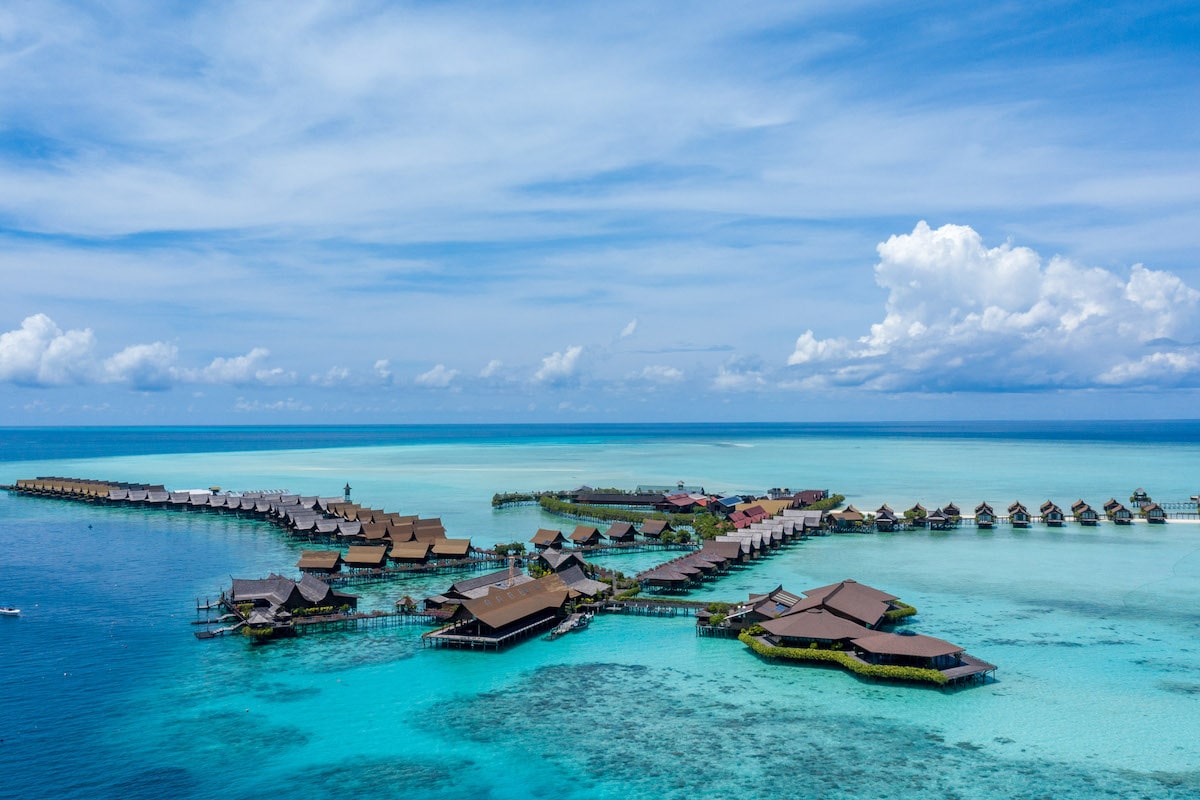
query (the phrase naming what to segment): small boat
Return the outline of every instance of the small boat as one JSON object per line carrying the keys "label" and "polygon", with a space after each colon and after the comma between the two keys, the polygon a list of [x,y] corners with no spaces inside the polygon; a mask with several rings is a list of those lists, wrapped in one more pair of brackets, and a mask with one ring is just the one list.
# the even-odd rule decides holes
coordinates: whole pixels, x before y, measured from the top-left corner
{"label": "small boat", "polygon": [[0,606],[0,615],[11,616],[18,616],[20,613],[20,609],[12,607],[6,606]]}

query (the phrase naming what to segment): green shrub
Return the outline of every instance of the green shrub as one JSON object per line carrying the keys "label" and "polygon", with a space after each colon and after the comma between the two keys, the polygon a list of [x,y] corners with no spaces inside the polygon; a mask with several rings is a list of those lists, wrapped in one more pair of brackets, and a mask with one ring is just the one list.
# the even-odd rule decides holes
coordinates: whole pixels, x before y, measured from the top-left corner
{"label": "green shrub", "polygon": [[889,621],[893,622],[917,614],[917,609],[910,605],[897,601],[893,601],[899,608],[890,610],[885,613],[885,618]]}
{"label": "green shrub", "polygon": [[844,495],[840,494],[834,494],[824,499],[817,501],[804,507],[807,509],[812,510],[829,510],[840,506],[846,499]]}
{"label": "green shrub", "polygon": [[946,676],[938,670],[914,667],[865,664],[846,652],[834,650],[806,649],[766,645],[744,631],[738,638],[758,654],[768,658],[782,658],[803,661],[833,662],[862,676],[891,680],[928,682],[943,686],[947,681]]}
{"label": "green shrub", "polygon": [[726,619],[726,615],[721,613],[713,613],[709,619],[709,624],[712,626],[719,626]]}

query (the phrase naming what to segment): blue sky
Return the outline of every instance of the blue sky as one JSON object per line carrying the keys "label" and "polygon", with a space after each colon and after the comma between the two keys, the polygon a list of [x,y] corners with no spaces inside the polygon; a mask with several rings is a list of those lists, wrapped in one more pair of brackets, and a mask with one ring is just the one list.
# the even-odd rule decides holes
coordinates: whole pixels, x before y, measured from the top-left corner
{"label": "blue sky", "polygon": [[0,10],[0,424],[262,423],[1140,417],[1194,417],[1200,379],[1200,12],[1187,3],[843,3],[505,3],[19,4]]}

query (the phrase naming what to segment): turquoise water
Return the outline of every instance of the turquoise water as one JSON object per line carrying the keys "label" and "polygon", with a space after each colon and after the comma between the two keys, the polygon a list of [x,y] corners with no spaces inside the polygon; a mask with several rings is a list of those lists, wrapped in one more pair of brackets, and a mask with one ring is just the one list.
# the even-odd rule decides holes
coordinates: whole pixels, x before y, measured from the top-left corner
{"label": "turquoise water", "polygon": [[[832,536],[812,540],[713,585],[704,595],[729,600],[782,583],[794,590],[851,577],[887,589],[921,609],[912,629],[949,639],[1001,667],[998,683],[952,692],[863,682],[842,672],[764,663],[735,641],[696,638],[688,619],[599,618],[587,631],[552,642],[533,640],[496,655],[421,649],[420,626],[320,636],[255,648],[236,638],[202,643],[191,637],[194,602],[240,576],[292,569],[300,550],[267,525],[217,516],[108,509],[0,495],[0,602],[22,606],[20,619],[0,619],[0,649],[9,681],[0,697],[2,793],[23,797],[259,798],[292,791],[319,798],[966,797],[1194,797],[1200,794],[1200,525],[1076,528]],[[469,535],[482,543],[527,539],[537,527],[572,527],[533,508],[490,510],[493,491],[591,484],[700,483],[709,488],[825,487],[845,493],[861,506],[991,502],[1124,498],[1140,484],[1159,500],[1186,499],[1200,458],[1191,426],[1144,435],[1015,434],[925,430],[914,436],[872,429],[776,436],[757,430],[607,432],[599,429],[513,438],[480,434],[368,446],[103,456],[103,431],[74,452],[64,443],[54,459],[21,460],[14,444],[5,451],[2,481],[44,473],[159,481],[176,488],[211,485],[334,494],[349,480],[359,501],[444,519],[451,535]],[[445,588],[453,575],[358,588],[370,608]],[[611,566],[636,573],[646,555],[609,556]],[[151,436],[125,449],[154,450]]]}

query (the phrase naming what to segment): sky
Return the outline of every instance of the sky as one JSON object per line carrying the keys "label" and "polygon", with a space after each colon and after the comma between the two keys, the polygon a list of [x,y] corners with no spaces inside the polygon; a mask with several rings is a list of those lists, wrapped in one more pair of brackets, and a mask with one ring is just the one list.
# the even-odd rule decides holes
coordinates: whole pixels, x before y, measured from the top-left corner
{"label": "sky", "polygon": [[1131,418],[1200,418],[1200,11],[1194,3],[835,3],[10,3],[0,15],[0,425],[267,424]]}

